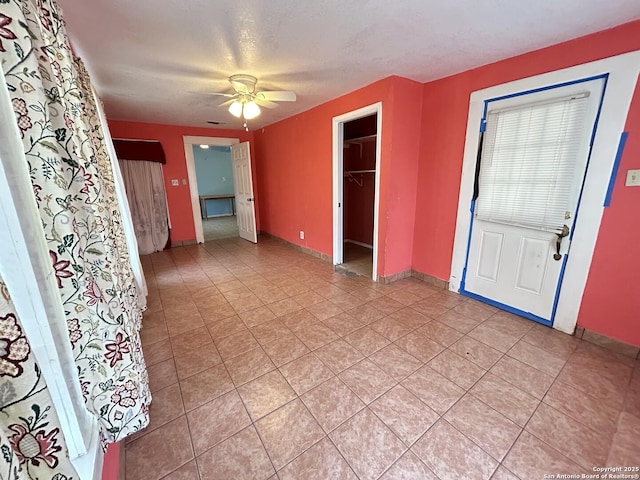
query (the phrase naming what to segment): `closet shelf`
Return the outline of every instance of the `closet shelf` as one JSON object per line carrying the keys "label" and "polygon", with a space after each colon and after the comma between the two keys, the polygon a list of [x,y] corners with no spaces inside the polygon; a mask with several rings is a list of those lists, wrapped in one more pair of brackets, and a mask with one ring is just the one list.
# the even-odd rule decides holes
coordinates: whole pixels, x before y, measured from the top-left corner
{"label": "closet shelf", "polygon": [[346,139],[344,140],[344,144],[359,144],[371,142],[375,141],[377,136],[378,135],[374,134],[372,135],[364,136],[351,139]]}
{"label": "closet shelf", "polygon": [[371,169],[369,170],[356,170],[344,171],[345,176],[350,174],[363,173],[375,173],[376,171],[375,169]]}
{"label": "closet shelf", "polygon": [[[375,175],[376,170],[352,170],[350,171],[345,171],[343,172],[343,176],[348,179],[349,182],[355,182],[358,186],[362,187],[364,183],[362,174],[367,173],[374,173]],[[360,174],[360,180],[359,180],[352,174]]]}

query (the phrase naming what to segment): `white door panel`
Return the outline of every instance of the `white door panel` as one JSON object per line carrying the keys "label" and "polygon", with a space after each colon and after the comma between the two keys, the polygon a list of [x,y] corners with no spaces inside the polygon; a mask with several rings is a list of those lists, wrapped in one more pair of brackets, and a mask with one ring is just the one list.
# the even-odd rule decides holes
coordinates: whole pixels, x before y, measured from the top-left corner
{"label": "white door panel", "polygon": [[542,296],[548,272],[549,260],[552,254],[552,249],[549,248],[553,239],[536,238],[524,235],[521,238],[520,250],[518,255],[516,275],[514,287],[527,293],[531,293]]}
{"label": "white door panel", "polygon": [[504,234],[499,232],[494,232],[483,230],[481,233],[481,243],[478,254],[477,269],[476,274],[479,278],[490,281],[496,282],[498,277],[498,273],[504,238]]}
{"label": "white door panel", "polygon": [[249,142],[246,142],[231,146],[234,177],[236,210],[239,233],[241,238],[257,243],[256,221],[255,216],[255,210]]}
{"label": "white door panel", "polygon": [[[487,129],[478,184],[479,196],[474,206],[474,215],[468,250],[467,262],[461,291],[520,312],[532,318],[552,322],[570,237],[563,238],[559,256],[555,258],[558,235],[564,224],[572,231],[590,151],[590,141],[603,89],[601,79],[583,83],[495,102],[486,109]],[[561,115],[547,122],[544,109],[552,109],[561,100],[570,106],[567,118],[574,114],[573,125],[570,129]],[[559,142],[552,148],[537,139],[549,138]],[[566,150],[566,138],[571,138],[572,154],[557,153]],[[580,117],[575,116],[576,101],[583,101]]]}
{"label": "white door panel", "polygon": [[512,306],[517,305],[518,309],[543,318],[550,318],[555,296],[555,289],[562,265],[562,261],[554,261],[556,234],[505,225],[498,225],[498,232],[494,223],[478,220],[473,223],[479,242],[479,246],[470,250],[465,291],[480,294],[484,297],[505,305]]}

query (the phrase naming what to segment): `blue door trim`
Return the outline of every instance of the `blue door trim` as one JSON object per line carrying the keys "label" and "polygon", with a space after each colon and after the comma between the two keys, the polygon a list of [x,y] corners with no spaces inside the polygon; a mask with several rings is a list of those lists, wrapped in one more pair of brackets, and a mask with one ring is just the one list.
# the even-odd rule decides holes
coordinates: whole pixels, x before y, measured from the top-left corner
{"label": "blue door trim", "polygon": [[605,208],[610,206],[613,193],[613,190],[619,167],[626,143],[628,135],[628,132],[623,132],[620,138],[618,148],[614,162],[609,182],[607,191],[603,205]]}
{"label": "blue door trim", "polygon": [[542,324],[548,326],[552,326],[553,322],[542,317],[533,314],[510,306],[476,294],[471,292],[466,291],[461,288],[460,293],[465,296],[475,299],[493,306],[500,309],[526,318]]}
{"label": "blue door trim", "polygon": [[[606,89],[606,84],[608,80],[609,74],[607,73],[570,81],[546,86],[505,95],[488,99],[484,101],[484,105],[482,121],[486,120],[486,116],[489,103],[531,94],[577,84],[589,82],[594,80],[605,79],[605,84],[603,90]],[[602,100],[601,98],[600,106],[596,120],[597,121],[602,104]]]}
{"label": "blue door trim", "polygon": [[[480,126],[481,134],[486,127],[486,118],[490,102],[494,102],[577,84],[589,82],[596,80],[603,80],[603,87],[590,139],[589,149],[581,186],[578,198],[578,202],[573,222],[574,228],[570,231],[569,240],[572,241],[579,214],[586,176],[589,167],[593,145],[599,121],[607,85],[609,73],[598,75],[524,91],[492,98],[485,100]],[[471,215],[466,257],[461,280],[459,293],[466,296],[494,306],[498,308],[524,317],[548,326],[552,326],[555,318],[563,279],[569,254],[564,255],[553,303],[550,320],[533,314],[467,291],[465,287],[466,276],[468,267],[470,245],[472,236],[475,205],[475,200],[472,200],[470,208]]]}

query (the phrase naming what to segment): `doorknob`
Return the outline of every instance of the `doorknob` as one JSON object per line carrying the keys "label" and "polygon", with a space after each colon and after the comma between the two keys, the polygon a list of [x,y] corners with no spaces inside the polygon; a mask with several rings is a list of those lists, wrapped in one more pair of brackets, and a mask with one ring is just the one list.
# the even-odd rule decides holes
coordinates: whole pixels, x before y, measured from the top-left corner
{"label": "doorknob", "polygon": [[562,256],[560,253],[561,244],[563,238],[569,235],[570,231],[569,227],[567,225],[563,225],[562,231],[561,232],[556,234],[557,235],[556,244],[556,252],[553,256],[554,260],[558,261],[561,260]]}
{"label": "doorknob", "polygon": [[252,202],[254,201],[254,198],[250,197],[252,198],[248,198],[247,201]]}

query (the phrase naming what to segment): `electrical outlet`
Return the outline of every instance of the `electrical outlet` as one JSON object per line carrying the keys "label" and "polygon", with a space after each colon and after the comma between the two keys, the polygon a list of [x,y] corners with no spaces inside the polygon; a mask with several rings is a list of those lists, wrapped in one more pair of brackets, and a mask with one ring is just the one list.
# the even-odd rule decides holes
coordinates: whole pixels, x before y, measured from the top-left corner
{"label": "electrical outlet", "polygon": [[226,182],[226,177],[223,176],[222,179],[223,182]]}
{"label": "electrical outlet", "polygon": [[186,179],[182,179],[182,185],[187,185],[187,181]]}
{"label": "electrical outlet", "polygon": [[171,181],[171,185],[174,186],[179,186],[179,180],[177,179],[172,179]]}
{"label": "electrical outlet", "polygon": [[627,173],[626,181],[625,185],[628,186],[640,186],[640,169],[636,169],[638,170],[628,170]]}
{"label": "electrical outlet", "polygon": [[304,231],[301,230],[299,233],[300,239],[304,239],[305,237]]}

